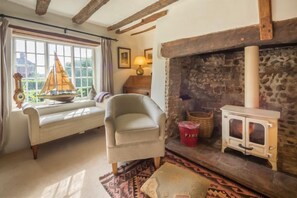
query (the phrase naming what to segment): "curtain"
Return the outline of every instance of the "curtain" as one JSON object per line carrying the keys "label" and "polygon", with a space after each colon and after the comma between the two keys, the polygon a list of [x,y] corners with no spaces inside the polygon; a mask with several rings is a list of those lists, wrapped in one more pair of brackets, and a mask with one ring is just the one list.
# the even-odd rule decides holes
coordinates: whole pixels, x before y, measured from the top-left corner
{"label": "curtain", "polygon": [[0,76],[0,151],[2,151],[5,141],[6,133],[5,129],[7,124],[9,113],[9,104],[8,83],[8,76],[7,78],[8,67],[6,58],[7,56],[6,52],[7,32],[9,23],[7,19],[2,19],[2,23],[0,27],[0,44],[1,48],[0,61],[1,65]]}
{"label": "curtain", "polygon": [[110,92],[112,95],[114,91],[113,86],[114,88],[113,77],[113,70],[112,55],[111,44],[111,40],[103,39],[101,39],[101,45],[102,61],[101,65],[100,84],[100,91],[109,92]]}

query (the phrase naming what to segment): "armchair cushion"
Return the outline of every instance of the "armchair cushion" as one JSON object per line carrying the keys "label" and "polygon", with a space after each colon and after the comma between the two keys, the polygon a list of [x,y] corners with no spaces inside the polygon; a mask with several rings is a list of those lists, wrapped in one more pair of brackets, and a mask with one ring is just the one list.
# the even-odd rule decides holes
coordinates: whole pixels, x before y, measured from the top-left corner
{"label": "armchair cushion", "polygon": [[150,141],[157,141],[159,136],[159,127],[149,116],[145,114],[135,113],[129,113],[131,114],[126,114],[119,116],[115,119],[116,131],[115,133],[116,145],[135,143],[138,143]]}

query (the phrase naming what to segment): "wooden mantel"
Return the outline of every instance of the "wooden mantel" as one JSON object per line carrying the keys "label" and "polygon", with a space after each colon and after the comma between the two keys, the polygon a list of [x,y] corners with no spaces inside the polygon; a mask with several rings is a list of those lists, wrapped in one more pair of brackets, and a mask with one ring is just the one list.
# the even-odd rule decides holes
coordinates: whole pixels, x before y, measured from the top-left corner
{"label": "wooden mantel", "polygon": [[241,48],[247,46],[255,45],[262,46],[269,45],[292,44],[297,44],[297,18],[293,18],[286,20],[274,22],[273,21],[274,33],[273,39],[269,40],[260,40],[259,35],[259,25],[254,25],[220,32],[189,38],[181,39],[169,42],[162,43],[161,52],[162,56],[166,58],[171,58],[199,54],[214,52],[233,49]]}

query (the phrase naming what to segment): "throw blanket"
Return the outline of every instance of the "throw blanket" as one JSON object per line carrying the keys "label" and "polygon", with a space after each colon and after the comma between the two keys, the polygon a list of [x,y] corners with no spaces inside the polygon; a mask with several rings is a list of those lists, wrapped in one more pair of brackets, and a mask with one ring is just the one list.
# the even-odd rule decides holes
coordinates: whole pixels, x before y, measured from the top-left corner
{"label": "throw blanket", "polygon": [[99,103],[103,102],[105,96],[110,96],[112,95],[108,92],[100,92],[95,96],[94,100],[97,102],[101,102]]}

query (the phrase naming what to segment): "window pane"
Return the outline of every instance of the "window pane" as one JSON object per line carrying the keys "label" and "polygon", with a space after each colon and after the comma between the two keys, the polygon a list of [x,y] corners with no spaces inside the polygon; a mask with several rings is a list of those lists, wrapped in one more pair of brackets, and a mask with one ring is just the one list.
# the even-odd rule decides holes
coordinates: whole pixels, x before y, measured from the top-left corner
{"label": "window pane", "polygon": [[27,41],[26,45],[27,43],[27,52],[35,53],[35,42],[33,41]]}
{"label": "window pane", "polygon": [[45,82],[44,80],[38,80],[38,90],[41,90],[42,89]]}
{"label": "window pane", "polygon": [[37,49],[37,53],[42,54],[44,54],[45,44],[42,42],[38,42],[36,43]]}
{"label": "window pane", "polygon": [[19,53],[16,53],[16,64],[21,65],[25,65],[26,63],[26,54],[23,52]]}
{"label": "window pane", "polygon": [[21,52],[25,52],[25,40],[22,40],[16,39],[16,46],[15,44],[16,48],[16,51]]}
{"label": "window pane", "polygon": [[86,57],[86,49],[85,48],[81,48],[81,57],[87,58]]}
{"label": "window pane", "polygon": [[49,67],[52,68],[55,64],[55,57],[54,56],[50,56],[49,59]]}
{"label": "window pane", "polygon": [[24,66],[17,66],[16,71],[22,75],[24,79],[25,78],[27,77],[26,74],[26,67]]}
{"label": "window pane", "polygon": [[36,54],[27,54],[27,64],[30,65],[34,65],[34,67],[36,62],[35,55]]}
{"label": "window pane", "polygon": [[81,61],[81,66],[85,68],[87,67],[87,60],[84,58],[82,58]]}
{"label": "window pane", "polygon": [[75,72],[75,77],[80,77],[81,75],[81,70],[80,69],[76,69]]}
{"label": "window pane", "polygon": [[54,55],[54,54],[56,51],[56,45],[52,44],[49,44],[49,53],[50,55]]}
{"label": "window pane", "polygon": [[85,97],[87,96],[88,90],[87,88],[83,88],[82,91],[82,96]]}
{"label": "window pane", "polygon": [[65,56],[71,56],[71,47],[69,46],[65,46]]}
{"label": "window pane", "polygon": [[87,49],[87,58],[91,58],[92,56],[92,50],[91,49]]}
{"label": "window pane", "polygon": [[81,62],[79,58],[75,58],[75,67],[79,67],[78,68],[81,66]]}
{"label": "window pane", "polygon": [[80,48],[75,47],[74,50],[74,57],[80,57]]}
{"label": "window pane", "polygon": [[37,97],[42,89],[49,71],[54,66],[55,62],[54,52],[56,52],[61,63],[67,73],[69,78],[74,81],[78,91],[79,97],[86,97],[93,83],[94,74],[93,69],[93,49],[85,47],[76,47],[68,45],[49,43],[24,38],[14,38],[14,52],[15,62],[14,70],[22,74],[23,78],[22,82],[26,97],[26,102],[39,102],[44,100]]}
{"label": "window pane", "polygon": [[69,57],[65,57],[65,67],[71,67],[71,58]]}
{"label": "window pane", "polygon": [[77,88],[81,87],[81,79],[76,79],[76,86]]}
{"label": "window pane", "polygon": [[87,80],[88,79],[84,78],[82,80],[82,87],[86,87],[87,85]]}
{"label": "window pane", "polygon": [[37,76],[40,77],[45,77],[45,67],[37,67]]}
{"label": "window pane", "polygon": [[65,70],[70,78],[72,75],[71,67],[66,67],[66,68]]}
{"label": "window pane", "polygon": [[92,78],[88,78],[88,85],[89,87],[93,85],[93,79]]}
{"label": "window pane", "polygon": [[57,55],[59,55],[63,56],[64,55],[63,46],[61,45],[57,45]]}
{"label": "window pane", "polygon": [[91,76],[93,76],[93,69],[88,68],[88,74],[89,78]]}
{"label": "window pane", "polygon": [[87,70],[88,69],[84,68],[82,70],[82,77],[87,77]]}
{"label": "window pane", "polygon": [[37,65],[45,65],[45,56],[43,55],[37,55]]}

